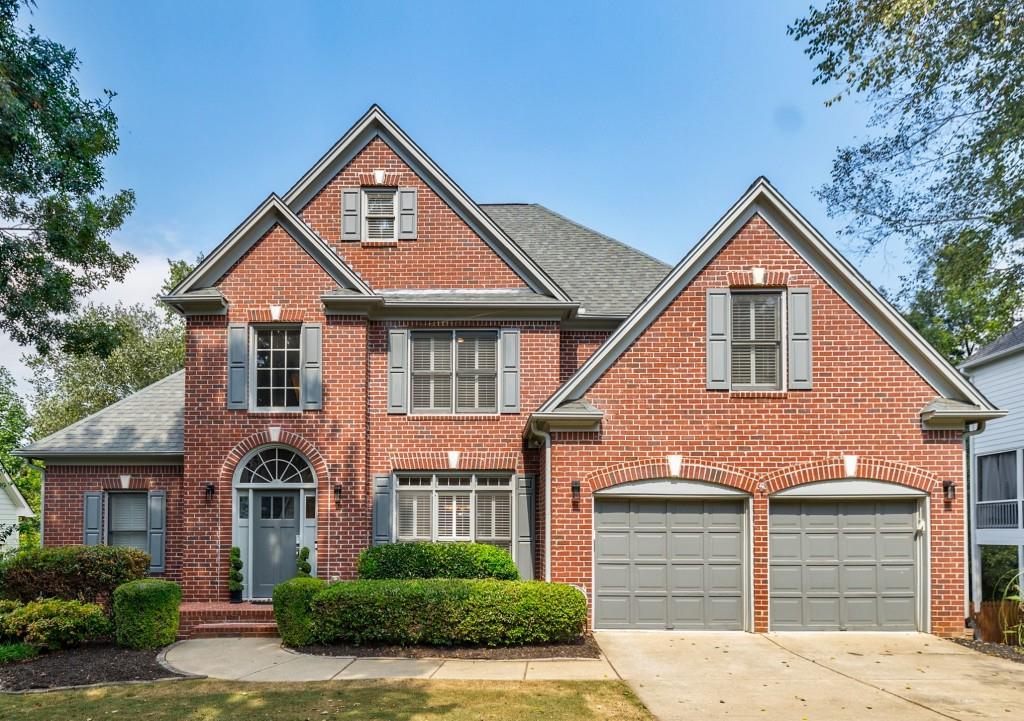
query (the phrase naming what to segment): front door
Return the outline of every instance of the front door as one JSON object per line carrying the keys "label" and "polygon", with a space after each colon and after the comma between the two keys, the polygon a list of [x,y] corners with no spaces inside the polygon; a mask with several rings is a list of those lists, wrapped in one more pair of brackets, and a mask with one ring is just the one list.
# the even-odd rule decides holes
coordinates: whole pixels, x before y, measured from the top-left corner
{"label": "front door", "polygon": [[259,491],[254,493],[255,521],[252,533],[251,574],[252,581],[251,598],[271,598],[274,586],[296,576],[296,537],[300,532],[298,503],[299,495],[297,491]]}

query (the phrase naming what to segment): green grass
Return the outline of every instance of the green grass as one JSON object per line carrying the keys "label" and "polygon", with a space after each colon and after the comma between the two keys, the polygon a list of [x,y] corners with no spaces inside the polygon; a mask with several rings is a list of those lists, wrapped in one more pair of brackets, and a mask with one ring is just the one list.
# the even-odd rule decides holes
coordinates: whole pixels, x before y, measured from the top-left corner
{"label": "green grass", "polygon": [[38,694],[0,696],[0,719],[15,721],[85,721],[89,719],[122,719],[136,721],[293,721],[322,719],[400,721],[576,721],[584,719],[626,721],[651,721],[652,717],[622,682],[533,682],[403,681],[342,681],[311,683],[249,683],[222,681],[183,681],[108,687]]}
{"label": "green grass", "polygon": [[24,660],[35,657],[39,652],[37,648],[28,644],[19,642],[0,644],[0,665]]}

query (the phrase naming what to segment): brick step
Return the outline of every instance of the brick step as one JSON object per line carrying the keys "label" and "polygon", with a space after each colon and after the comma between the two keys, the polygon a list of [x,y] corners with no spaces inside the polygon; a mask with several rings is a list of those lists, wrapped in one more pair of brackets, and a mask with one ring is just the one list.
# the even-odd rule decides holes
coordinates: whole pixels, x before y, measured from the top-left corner
{"label": "brick step", "polygon": [[193,627],[183,638],[207,638],[241,636],[246,637],[278,637],[277,625],[273,622],[247,622],[228,621],[222,622],[202,623]]}

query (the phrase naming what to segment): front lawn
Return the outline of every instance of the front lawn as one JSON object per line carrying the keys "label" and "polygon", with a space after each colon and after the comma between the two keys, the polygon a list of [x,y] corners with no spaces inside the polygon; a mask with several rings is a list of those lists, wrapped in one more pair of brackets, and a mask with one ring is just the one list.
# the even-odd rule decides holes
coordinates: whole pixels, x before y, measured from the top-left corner
{"label": "front lawn", "polygon": [[326,719],[401,721],[502,721],[513,720],[576,721],[584,719],[627,721],[650,721],[652,717],[622,682],[537,682],[401,681],[342,681],[311,683],[246,683],[227,681],[197,681],[161,682],[38,694],[0,696],[0,719],[15,721],[80,721],[117,718],[145,721],[292,721]]}

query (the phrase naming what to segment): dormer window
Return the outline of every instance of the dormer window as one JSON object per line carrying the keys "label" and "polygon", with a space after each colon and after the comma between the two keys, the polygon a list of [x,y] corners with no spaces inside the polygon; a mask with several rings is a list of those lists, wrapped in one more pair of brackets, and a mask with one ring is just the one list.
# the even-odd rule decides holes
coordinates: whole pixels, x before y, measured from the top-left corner
{"label": "dormer window", "polygon": [[363,238],[368,241],[396,241],[396,197],[397,193],[396,189],[365,189],[363,193],[364,211],[364,221]]}

